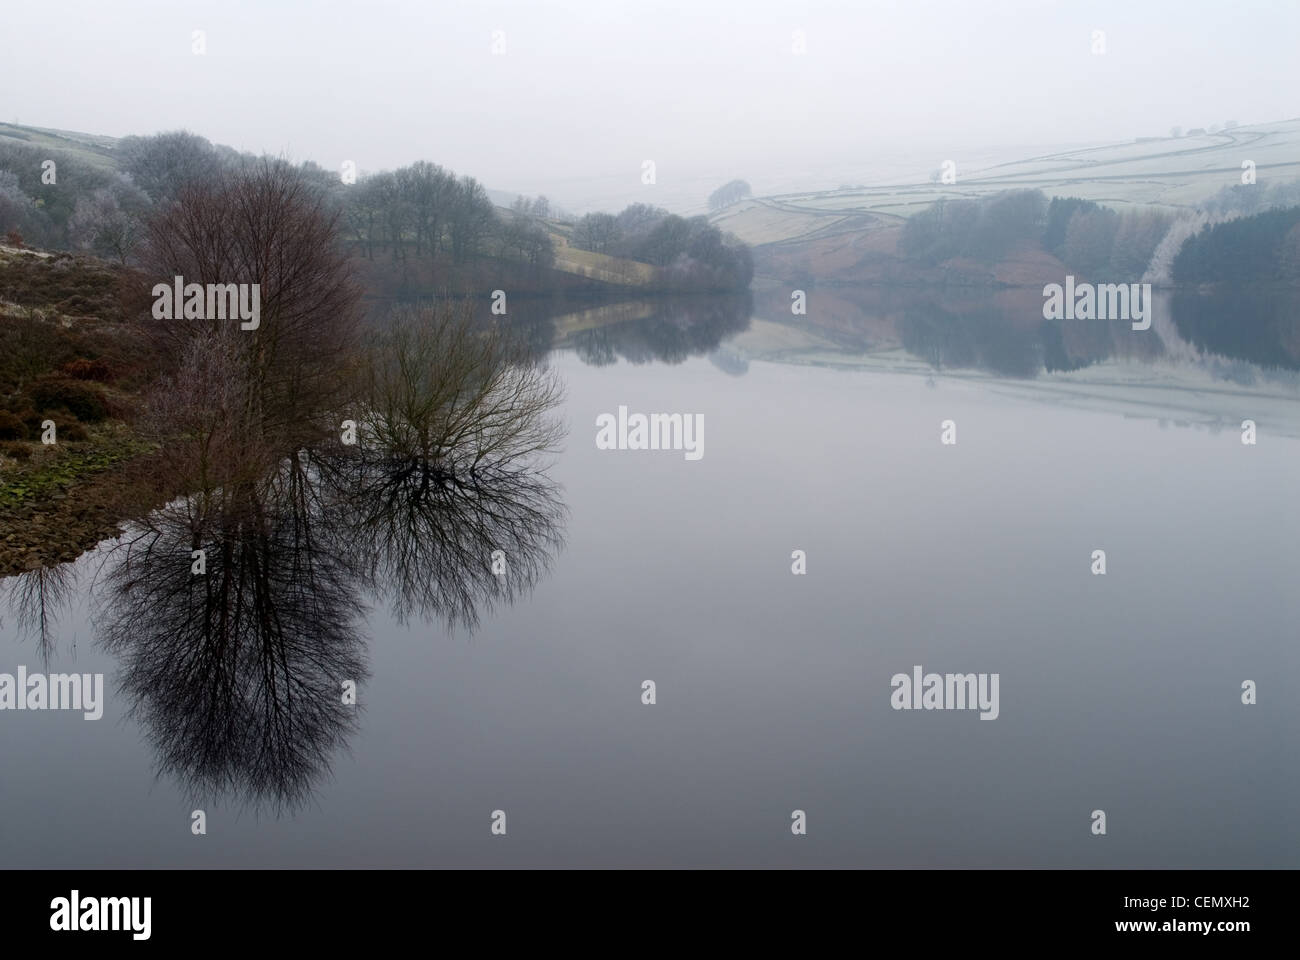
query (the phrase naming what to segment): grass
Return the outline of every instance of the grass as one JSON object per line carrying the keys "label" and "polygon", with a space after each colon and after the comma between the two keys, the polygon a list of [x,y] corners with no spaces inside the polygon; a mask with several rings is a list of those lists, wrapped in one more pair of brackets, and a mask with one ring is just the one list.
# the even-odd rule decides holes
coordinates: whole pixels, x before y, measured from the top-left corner
{"label": "grass", "polygon": [[[147,463],[154,446],[140,438],[126,421],[152,375],[149,357],[129,317],[131,279],[125,271],[89,257],[0,248],[0,424],[9,438],[0,443],[0,577],[73,558],[114,531],[116,523],[139,501],[142,481],[150,481]],[[42,445],[40,424],[47,418],[56,422],[58,443]]]}
{"label": "grass", "polygon": [[7,510],[52,499],[66,492],[79,483],[150,450],[151,445],[142,441],[121,424],[108,424],[93,430],[88,441],[55,444],[47,447],[38,442],[26,444],[32,451],[31,459],[19,461],[0,460],[0,510]]}
{"label": "grass", "polygon": [[611,284],[634,287],[647,286],[653,282],[656,272],[652,265],[641,262],[580,249],[570,246],[558,235],[552,235],[555,242],[555,269]]}
{"label": "grass", "polygon": [[41,128],[5,123],[0,123],[0,142],[8,140],[30,146],[73,155],[87,164],[109,170],[116,170],[119,164],[113,150],[117,140],[113,137]]}

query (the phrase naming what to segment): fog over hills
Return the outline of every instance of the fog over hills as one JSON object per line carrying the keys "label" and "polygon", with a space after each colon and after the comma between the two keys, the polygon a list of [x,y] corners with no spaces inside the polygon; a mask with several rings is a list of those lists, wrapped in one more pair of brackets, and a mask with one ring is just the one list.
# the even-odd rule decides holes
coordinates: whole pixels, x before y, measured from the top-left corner
{"label": "fog over hills", "polygon": [[[1244,125],[1295,116],[1293,46],[1300,29],[1300,7],[1292,3],[1246,0],[1227,9],[1208,2],[1048,4],[1026,0],[983,0],[977,13],[956,0],[928,3],[752,0],[708,3],[674,0],[631,6],[501,0],[474,5],[385,3],[372,10],[340,1],[270,7],[142,0],[125,17],[92,0],[55,0],[39,5],[10,5],[0,47],[11,76],[25,79],[0,90],[0,119],[118,137],[184,128],[239,150],[313,160],[332,170],[349,158],[362,170],[392,169],[422,157],[470,174],[499,191],[546,195],[575,214],[645,201],[681,213],[700,212],[710,190],[733,177],[745,177],[760,195],[912,181],[951,157],[964,170],[1027,157],[1238,121]],[[642,163],[657,165],[654,186],[642,184]],[[88,95],[85,77],[97,77],[104,95]]]}

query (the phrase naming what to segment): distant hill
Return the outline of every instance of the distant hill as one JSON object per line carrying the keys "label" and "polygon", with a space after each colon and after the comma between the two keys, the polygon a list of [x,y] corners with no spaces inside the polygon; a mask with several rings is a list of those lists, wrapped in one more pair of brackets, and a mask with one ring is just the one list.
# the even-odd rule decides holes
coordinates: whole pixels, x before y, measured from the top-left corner
{"label": "distant hill", "polygon": [[113,151],[118,138],[92,134],[23,126],[0,122],[0,142],[18,142],[30,146],[55,150],[74,155],[89,164],[109,169],[117,169],[117,161]]}
{"label": "distant hill", "polygon": [[[0,123],[0,142],[16,142],[71,154],[88,163],[108,169],[118,169],[118,161],[115,150],[120,138],[103,135],[4,123]],[[519,194],[506,190],[487,189],[488,196],[497,207],[509,208]]]}
{"label": "distant hill", "polygon": [[1013,188],[1037,188],[1049,196],[1078,196],[1118,209],[1133,206],[1151,206],[1175,210],[1191,207],[1229,185],[1240,183],[1243,161],[1253,161],[1259,183],[1300,178],[1300,119],[1237,127],[1194,136],[1141,138],[1137,141],[1071,150],[978,169],[964,169],[960,155],[954,156],[956,183],[940,183],[937,159],[933,179],[751,198],[712,215],[711,221],[753,246],[808,241],[867,230],[901,220],[943,198],[980,198]]}

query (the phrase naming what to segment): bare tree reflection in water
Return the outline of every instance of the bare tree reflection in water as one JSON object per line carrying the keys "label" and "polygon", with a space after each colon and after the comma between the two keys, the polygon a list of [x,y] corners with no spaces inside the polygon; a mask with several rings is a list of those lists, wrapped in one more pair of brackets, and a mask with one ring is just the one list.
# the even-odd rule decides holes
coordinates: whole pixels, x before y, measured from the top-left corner
{"label": "bare tree reflection in water", "polygon": [[344,539],[353,546],[358,566],[376,593],[389,599],[399,622],[414,616],[475,628],[480,614],[531,591],[563,543],[562,525],[566,515],[558,487],[545,472],[564,434],[553,412],[561,397],[561,385],[554,373],[530,360],[524,348],[498,327],[483,329],[473,321],[472,307],[443,305],[399,310],[386,334],[376,343],[363,396],[365,423],[358,445],[338,448],[319,460],[329,512],[344,527]]}
{"label": "bare tree reflection in water", "polygon": [[106,576],[108,595],[100,618],[101,642],[121,660],[120,688],[154,744],[161,770],[179,776],[198,801],[226,792],[280,809],[298,806],[356,726],[356,707],[343,705],[342,681],[362,682],[367,675],[360,625],[363,608],[348,557],[319,533],[324,524],[301,508],[305,472],[292,460],[264,495],[227,503],[221,513],[207,513],[199,538],[206,552],[206,573],[191,573],[191,550],[195,529],[189,509],[177,505],[151,517],[126,546]]}
{"label": "bare tree reflection in water", "polygon": [[[352,550],[356,568],[376,595],[390,601],[394,616],[402,623],[414,616],[474,629],[481,614],[526,594],[549,569],[554,550],[562,546],[564,509],[556,486],[542,475],[487,468],[464,477],[421,458],[399,461],[364,456],[321,461],[324,484]],[[493,569],[493,552],[499,551],[497,570]]]}
{"label": "bare tree reflection in water", "polygon": [[[223,444],[224,450],[246,450],[248,463],[221,463],[219,471],[192,469],[200,458],[177,454],[187,476],[220,476],[224,485],[195,491],[139,522],[108,557],[98,623],[102,644],[122,662],[119,685],[157,751],[159,770],[182,780],[197,803],[227,794],[280,813],[300,807],[357,727],[357,707],[344,703],[344,682],[368,677],[361,625],[368,598],[389,598],[399,619],[418,616],[474,627],[481,612],[530,591],[562,544],[565,508],[545,469],[563,434],[552,413],[561,393],[557,377],[526,358],[498,329],[481,330],[467,311],[438,306],[397,317],[366,359],[357,405],[365,411],[358,445],[301,449],[265,475],[258,474],[265,448]],[[205,572],[193,573],[191,550],[205,550]],[[500,551],[505,564],[493,570],[493,551]]]}
{"label": "bare tree reflection in water", "polygon": [[76,579],[72,562],[48,566],[43,566],[0,581],[0,598],[6,599],[8,607],[13,614],[19,636],[34,636],[42,663],[48,664],[57,642],[55,627],[60,609],[69,605],[75,596]]}

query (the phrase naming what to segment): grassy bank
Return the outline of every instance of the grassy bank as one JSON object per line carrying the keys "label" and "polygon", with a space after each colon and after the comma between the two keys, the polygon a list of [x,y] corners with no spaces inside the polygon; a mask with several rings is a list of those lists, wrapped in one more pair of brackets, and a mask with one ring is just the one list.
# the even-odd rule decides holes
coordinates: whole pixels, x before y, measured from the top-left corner
{"label": "grassy bank", "polygon": [[0,576],[70,559],[117,531],[119,521],[154,496],[146,465],[151,448],[131,426],[140,408],[141,393],[153,376],[149,354],[130,319],[138,284],[129,272],[93,258],[0,246]]}

